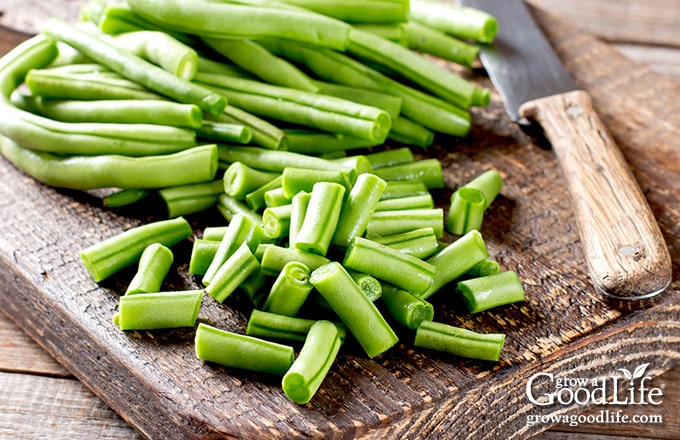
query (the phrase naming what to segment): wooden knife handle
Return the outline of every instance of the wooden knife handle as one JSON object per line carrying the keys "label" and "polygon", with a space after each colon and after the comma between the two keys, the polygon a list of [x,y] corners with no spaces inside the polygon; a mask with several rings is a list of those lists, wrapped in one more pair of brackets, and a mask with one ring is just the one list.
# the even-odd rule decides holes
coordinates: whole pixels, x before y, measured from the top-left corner
{"label": "wooden knife handle", "polygon": [[672,268],[670,255],[658,225],[641,190],[637,184],[620,150],[594,110],[590,97],[586,92],[578,90],[537,99],[526,103],[520,108],[520,112],[525,118],[539,122],[553,148],[566,178],[580,232],[591,277],[596,287],[604,294],[615,299],[634,300],[649,298],[663,292],[671,284]]}

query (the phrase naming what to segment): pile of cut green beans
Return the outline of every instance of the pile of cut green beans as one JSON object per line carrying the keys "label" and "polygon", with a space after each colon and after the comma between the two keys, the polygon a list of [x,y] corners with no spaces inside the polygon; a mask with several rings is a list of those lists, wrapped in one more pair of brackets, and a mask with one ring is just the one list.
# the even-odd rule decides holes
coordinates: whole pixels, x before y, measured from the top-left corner
{"label": "pile of cut green beans", "polygon": [[[130,266],[138,266],[112,320],[124,332],[184,327],[195,328],[195,356],[206,362],[280,376],[284,394],[300,405],[311,401],[346,343],[374,359],[401,342],[398,334],[410,331],[413,346],[488,361],[499,361],[506,335],[480,333],[438,322],[429,299],[434,294],[458,296],[471,314],[525,300],[519,275],[491,260],[480,231],[486,211],[503,188],[500,172],[491,168],[455,190],[448,211],[436,206],[431,191],[445,187],[441,163],[436,159],[417,159],[412,150],[431,146],[438,135],[466,136],[471,128],[470,107],[488,105],[491,93],[427,58],[431,55],[469,68],[478,54],[476,42],[492,42],[498,26],[495,18],[477,10],[419,0],[316,1],[312,0],[230,0],[226,1],[128,0],[122,3],[93,0],[82,8],[80,23],[70,24],[51,18],[42,33],[22,43],[0,60],[0,154],[23,172],[46,185],[81,190],[106,189],[102,205],[109,209],[134,205],[151,196],[163,202],[167,218],[135,227],[81,251],[81,259],[93,281],[99,282]],[[206,323],[196,324],[205,298],[221,304],[234,295],[244,299],[252,311],[245,332],[237,333]],[[193,241],[189,269],[197,288],[179,292],[164,290],[164,280],[176,262],[172,247],[185,240]],[[209,210],[218,211],[227,222],[196,232],[184,217]],[[445,234],[456,237],[447,245]]]}

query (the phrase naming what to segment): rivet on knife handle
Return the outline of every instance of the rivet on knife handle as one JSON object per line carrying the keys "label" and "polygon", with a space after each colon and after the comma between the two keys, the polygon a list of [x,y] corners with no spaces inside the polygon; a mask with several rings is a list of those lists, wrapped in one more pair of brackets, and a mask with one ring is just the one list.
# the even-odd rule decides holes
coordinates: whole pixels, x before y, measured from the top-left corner
{"label": "rivet on knife handle", "polygon": [[634,300],[649,298],[662,292],[670,285],[672,268],[670,256],[662,235],[649,206],[612,137],[595,112],[588,93],[577,90],[536,99],[525,103],[520,108],[520,114],[528,119],[538,121],[551,143],[565,176],[572,200],[591,277],[596,287],[606,295],[615,299]]}

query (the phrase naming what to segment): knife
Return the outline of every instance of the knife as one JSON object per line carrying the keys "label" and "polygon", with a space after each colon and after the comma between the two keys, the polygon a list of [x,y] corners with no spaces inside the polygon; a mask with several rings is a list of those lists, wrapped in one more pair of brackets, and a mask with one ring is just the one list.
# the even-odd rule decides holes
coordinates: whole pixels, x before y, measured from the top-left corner
{"label": "knife", "polygon": [[671,282],[672,268],[670,253],[644,195],[635,180],[621,152],[593,108],[590,96],[577,86],[542,32],[523,0],[460,0],[462,6],[480,9],[496,17],[500,26],[494,42],[480,46],[480,58],[492,82],[503,99],[506,111],[513,122],[524,125],[539,124],[551,144],[567,182],[590,276],[596,288],[606,296],[618,300],[640,300],[653,297],[667,289]]}

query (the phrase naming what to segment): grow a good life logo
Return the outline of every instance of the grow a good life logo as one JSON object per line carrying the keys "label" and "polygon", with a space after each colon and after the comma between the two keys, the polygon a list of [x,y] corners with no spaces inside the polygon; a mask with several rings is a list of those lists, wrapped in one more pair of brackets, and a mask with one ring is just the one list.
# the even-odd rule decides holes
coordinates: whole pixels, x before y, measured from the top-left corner
{"label": "grow a good life logo", "polygon": [[568,407],[594,405],[603,407],[598,414],[580,415],[570,415],[562,414],[558,411],[545,415],[527,415],[527,425],[542,423],[550,424],[567,423],[572,426],[584,423],[663,423],[663,417],[659,414],[627,414],[622,407],[626,407],[626,411],[644,405],[661,405],[663,401],[663,389],[651,385],[652,376],[645,375],[650,363],[638,365],[635,369],[619,368],[613,375],[602,377],[577,377],[573,376],[557,377],[552,373],[538,373],[530,377],[526,386],[526,395],[529,401],[537,407],[559,406]]}

